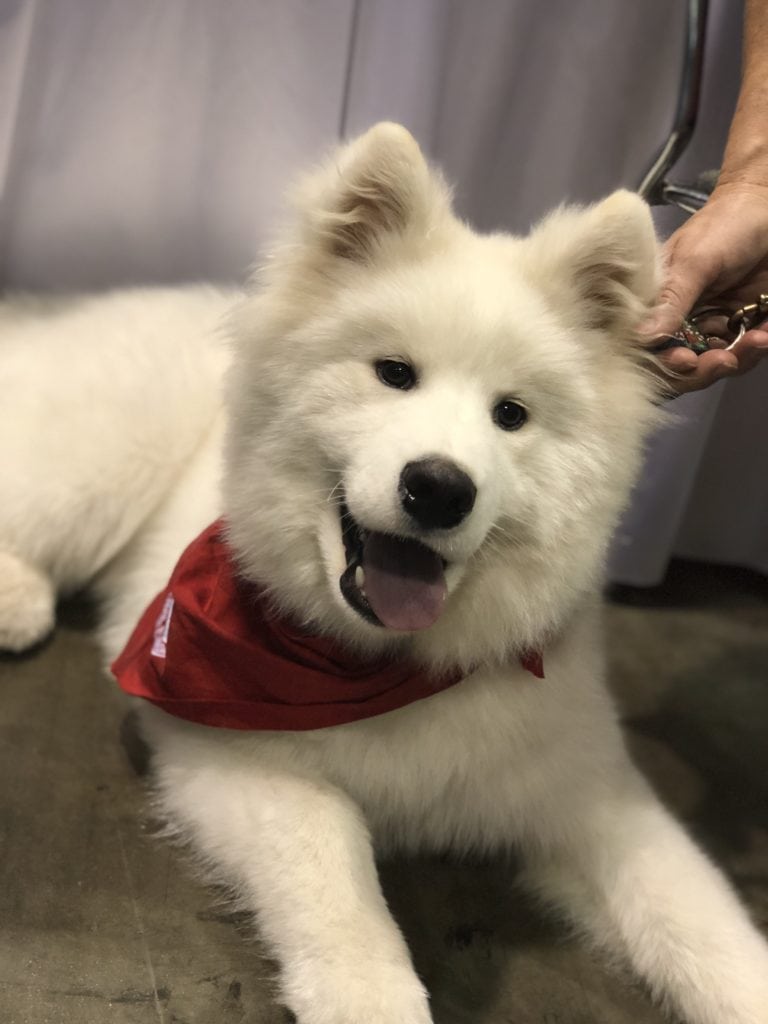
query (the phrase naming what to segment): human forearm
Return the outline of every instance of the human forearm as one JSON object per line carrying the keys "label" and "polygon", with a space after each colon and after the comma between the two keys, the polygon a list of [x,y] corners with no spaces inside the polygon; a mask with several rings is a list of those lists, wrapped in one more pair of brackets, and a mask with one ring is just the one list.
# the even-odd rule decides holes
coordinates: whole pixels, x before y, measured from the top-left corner
{"label": "human forearm", "polygon": [[719,185],[728,187],[737,184],[768,190],[768,76],[765,57],[765,42],[768,38],[768,0],[746,0],[744,26],[743,63],[742,84],[723,159]]}

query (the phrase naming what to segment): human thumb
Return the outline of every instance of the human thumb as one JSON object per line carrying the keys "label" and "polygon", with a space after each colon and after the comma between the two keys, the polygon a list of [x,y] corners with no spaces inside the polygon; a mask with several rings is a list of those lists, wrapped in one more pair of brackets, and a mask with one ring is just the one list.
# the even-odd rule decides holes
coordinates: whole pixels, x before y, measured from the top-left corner
{"label": "human thumb", "polygon": [[689,277],[683,280],[673,271],[668,269],[666,279],[654,307],[644,321],[639,325],[638,332],[640,336],[650,339],[672,334],[680,328],[682,320],[693,308],[701,292],[698,282]]}

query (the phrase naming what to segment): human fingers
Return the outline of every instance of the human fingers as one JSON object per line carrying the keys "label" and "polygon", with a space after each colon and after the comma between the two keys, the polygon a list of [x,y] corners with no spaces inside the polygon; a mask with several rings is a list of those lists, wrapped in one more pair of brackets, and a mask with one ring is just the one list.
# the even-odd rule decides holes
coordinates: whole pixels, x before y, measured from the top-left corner
{"label": "human fingers", "polygon": [[674,373],[687,373],[695,369],[698,364],[699,357],[691,350],[683,347],[670,349],[664,352],[659,355],[659,361],[664,368]]}
{"label": "human fingers", "polygon": [[747,331],[731,351],[736,355],[740,374],[752,369],[768,356],[768,327],[764,324],[757,328]]}
{"label": "human fingers", "polygon": [[[726,377],[734,376],[741,372],[740,361],[732,350],[715,349],[698,356],[688,350],[677,349],[668,354],[677,356],[676,365],[670,365],[671,359],[661,359],[662,371],[667,370],[671,371],[664,379],[665,386],[674,394],[683,394],[707,388],[717,381]],[[684,355],[693,357],[694,362],[682,359]]]}

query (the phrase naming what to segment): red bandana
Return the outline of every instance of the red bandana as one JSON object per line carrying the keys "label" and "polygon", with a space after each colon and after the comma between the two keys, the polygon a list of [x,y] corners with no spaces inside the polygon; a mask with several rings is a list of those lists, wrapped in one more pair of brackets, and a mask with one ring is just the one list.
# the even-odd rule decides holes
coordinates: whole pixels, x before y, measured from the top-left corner
{"label": "red bandana", "polygon": [[[432,695],[459,682],[464,673],[455,672],[436,679],[406,662],[361,662],[331,639],[302,632],[288,621],[275,617],[257,590],[239,578],[224,539],[221,520],[207,528],[183,553],[166,588],[147,608],[112,670],[124,692],[146,699],[172,715],[201,724],[241,730],[312,730],[376,716]],[[540,654],[523,656],[523,667],[543,678]]]}

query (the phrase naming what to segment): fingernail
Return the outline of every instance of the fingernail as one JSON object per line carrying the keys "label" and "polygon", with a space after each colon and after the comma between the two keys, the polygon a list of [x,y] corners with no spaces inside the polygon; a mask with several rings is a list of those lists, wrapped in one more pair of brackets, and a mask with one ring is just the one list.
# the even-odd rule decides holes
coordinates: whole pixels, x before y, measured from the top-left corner
{"label": "fingernail", "polygon": [[670,305],[666,304],[651,311],[647,318],[639,325],[638,334],[643,337],[650,338],[658,337],[664,334],[672,334],[679,326],[680,318]]}
{"label": "fingernail", "polygon": [[640,324],[637,330],[638,335],[644,339],[651,340],[664,334],[665,332],[659,328],[659,319],[655,315],[647,319]]}
{"label": "fingernail", "polygon": [[714,369],[714,379],[717,380],[735,375],[738,371],[738,367],[730,366],[732,365],[720,365]]}

